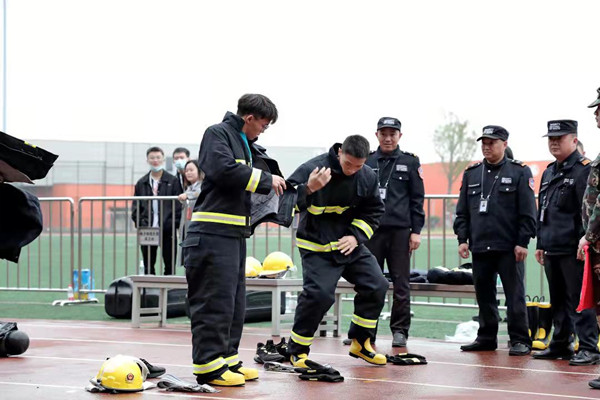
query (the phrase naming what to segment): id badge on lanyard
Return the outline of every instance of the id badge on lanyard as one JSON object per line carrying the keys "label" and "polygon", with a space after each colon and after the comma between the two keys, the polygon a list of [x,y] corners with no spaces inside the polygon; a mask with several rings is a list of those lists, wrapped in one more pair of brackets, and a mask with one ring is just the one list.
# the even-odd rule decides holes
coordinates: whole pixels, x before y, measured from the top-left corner
{"label": "id badge on lanyard", "polygon": [[483,199],[480,199],[479,208],[479,213],[482,214],[487,214],[488,212],[488,201],[489,200],[481,198]]}
{"label": "id badge on lanyard", "polygon": [[379,190],[380,198],[383,200],[385,200],[386,196],[387,189],[384,187],[380,187]]}

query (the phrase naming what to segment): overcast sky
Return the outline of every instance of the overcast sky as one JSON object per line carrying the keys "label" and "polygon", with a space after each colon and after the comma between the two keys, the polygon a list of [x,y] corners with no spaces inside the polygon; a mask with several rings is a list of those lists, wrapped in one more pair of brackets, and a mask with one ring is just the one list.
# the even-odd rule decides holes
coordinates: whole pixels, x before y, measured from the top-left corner
{"label": "overcast sky", "polygon": [[444,113],[451,112],[468,121],[478,133],[485,124],[503,125],[510,133],[509,143],[518,159],[533,160],[549,159],[544,135],[548,119],[578,119],[581,138],[591,158],[600,151],[600,137],[588,104],[595,99],[600,80],[600,54],[599,37],[600,0],[558,1],[421,0],[417,1],[306,1],[94,0],[7,0],[7,133],[26,139],[97,140],[113,141],[197,143],[208,126],[221,120],[226,110],[235,111],[238,97],[246,92],[265,93],[279,108],[280,120],[259,138],[263,146],[329,146],[350,134],[364,134],[376,147],[375,131],[378,117],[391,115],[403,121],[401,148],[418,154],[423,162],[436,162],[432,139],[435,128],[444,122]]}

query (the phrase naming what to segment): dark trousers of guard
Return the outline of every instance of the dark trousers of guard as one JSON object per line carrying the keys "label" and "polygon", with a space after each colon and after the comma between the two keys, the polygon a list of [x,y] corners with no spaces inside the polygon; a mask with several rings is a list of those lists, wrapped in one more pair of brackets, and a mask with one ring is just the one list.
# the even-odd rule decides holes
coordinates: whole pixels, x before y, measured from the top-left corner
{"label": "dark trousers of guard", "polygon": [[[184,263],[188,285],[188,297],[191,318],[192,348],[193,364],[204,365],[221,357],[226,358],[237,355],[242,333],[245,313],[245,272],[246,242],[244,238],[233,238],[215,235],[190,233],[182,245],[184,249]],[[207,382],[219,376],[228,368],[226,364],[217,369],[203,373],[196,373],[198,382]]]}
{"label": "dark trousers of guard", "polygon": [[[163,232],[163,241],[161,247],[162,258],[164,262],[164,275],[173,275],[173,263],[176,258],[177,246],[177,236],[169,232]],[[140,246],[144,265],[144,273],[154,275],[156,274],[155,265],[157,258],[157,254],[158,246]]]}
{"label": "dark trousers of guard", "polygon": [[[294,319],[293,332],[304,337],[313,337],[323,317],[335,302],[335,290],[340,276],[355,285],[354,314],[366,319],[377,320],[383,307],[386,294],[389,284],[381,272],[376,260],[366,247],[361,245],[353,251],[360,252],[352,263],[342,264],[335,262],[331,253],[323,253],[302,251],[303,281],[303,290],[299,296]],[[367,328],[351,323],[348,334],[348,338],[354,338],[362,343],[368,338],[373,338],[375,334],[375,328]],[[294,354],[309,353],[309,347],[302,345],[291,340],[289,346],[289,353]]]}
{"label": "dark trousers of guard", "polygon": [[473,278],[479,310],[479,322],[480,326],[478,331],[477,340],[483,343],[497,343],[497,338],[499,319],[496,284],[497,275],[500,275],[506,299],[508,327],[508,333],[512,344],[521,343],[531,346],[531,341],[528,331],[528,321],[525,300],[524,277],[524,262],[516,262],[513,251],[502,252],[498,251],[492,251],[483,253],[473,253]]}
{"label": "dark trousers of guard", "polygon": [[579,338],[579,349],[597,353],[598,331],[595,310],[587,309],[579,313],[575,311],[579,303],[581,289],[583,278],[583,261],[576,260],[576,254],[570,255],[545,255],[544,260],[544,267],[548,282],[553,318],[554,331],[550,345],[551,349],[566,349],[570,344],[571,334],[576,333]]}
{"label": "dark trousers of guard", "polygon": [[384,270],[384,262],[387,261],[388,270],[393,283],[394,291],[390,322],[391,333],[402,332],[407,338],[411,323],[410,308],[410,253],[409,248],[410,228],[379,228],[366,245],[376,258],[379,265],[382,271]]}

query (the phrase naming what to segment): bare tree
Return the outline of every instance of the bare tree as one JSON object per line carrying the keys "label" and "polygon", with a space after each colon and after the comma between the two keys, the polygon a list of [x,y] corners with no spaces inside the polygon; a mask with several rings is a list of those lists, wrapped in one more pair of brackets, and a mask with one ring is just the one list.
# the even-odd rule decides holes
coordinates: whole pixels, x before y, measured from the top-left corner
{"label": "bare tree", "polygon": [[468,121],[462,121],[453,113],[446,114],[446,123],[438,127],[435,131],[433,138],[435,150],[441,160],[443,170],[447,178],[447,193],[451,193],[453,184],[471,160],[475,152],[477,145],[475,131],[468,131]]}

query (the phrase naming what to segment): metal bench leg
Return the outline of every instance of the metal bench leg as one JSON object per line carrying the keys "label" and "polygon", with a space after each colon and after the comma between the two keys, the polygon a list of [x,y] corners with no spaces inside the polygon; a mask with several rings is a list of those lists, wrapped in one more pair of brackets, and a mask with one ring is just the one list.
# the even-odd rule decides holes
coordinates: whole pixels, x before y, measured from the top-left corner
{"label": "metal bench leg", "polygon": [[159,304],[161,315],[159,325],[160,327],[166,326],[167,321],[168,293],[168,289],[166,288],[161,288],[159,292],[160,294]]}
{"label": "metal bench leg", "polygon": [[132,308],[131,312],[132,320],[132,327],[136,328],[140,328],[140,314],[141,296],[140,294],[141,288],[134,283],[133,282],[132,289]]}
{"label": "metal bench leg", "polygon": [[281,317],[280,313],[281,303],[281,293],[280,288],[277,287],[271,291],[272,295],[272,315],[271,319],[272,327],[272,336],[280,336],[281,326]]}
{"label": "metal bench leg", "polygon": [[334,330],[333,335],[335,337],[339,337],[340,335],[341,330],[342,326],[342,295],[338,293],[338,294],[335,295],[334,312],[334,323],[336,327]]}

